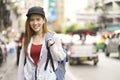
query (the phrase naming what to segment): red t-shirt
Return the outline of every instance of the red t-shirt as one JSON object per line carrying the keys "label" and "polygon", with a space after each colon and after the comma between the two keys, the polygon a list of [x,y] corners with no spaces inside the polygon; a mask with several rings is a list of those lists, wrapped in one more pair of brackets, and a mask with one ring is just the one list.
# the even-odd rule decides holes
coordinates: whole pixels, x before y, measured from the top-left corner
{"label": "red t-shirt", "polygon": [[34,61],[34,64],[37,65],[39,58],[42,46],[42,44],[38,45],[32,44],[31,48],[30,55]]}

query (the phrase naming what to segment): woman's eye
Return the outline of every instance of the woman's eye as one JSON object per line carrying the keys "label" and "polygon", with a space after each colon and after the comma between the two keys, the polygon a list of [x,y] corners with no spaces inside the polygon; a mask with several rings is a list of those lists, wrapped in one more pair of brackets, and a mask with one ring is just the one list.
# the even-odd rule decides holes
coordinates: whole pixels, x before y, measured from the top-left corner
{"label": "woman's eye", "polygon": [[43,19],[41,18],[31,18],[30,21],[41,21]]}
{"label": "woman's eye", "polygon": [[42,19],[38,18],[37,17],[37,21],[40,21]]}
{"label": "woman's eye", "polygon": [[34,19],[30,19],[30,21],[34,21]]}

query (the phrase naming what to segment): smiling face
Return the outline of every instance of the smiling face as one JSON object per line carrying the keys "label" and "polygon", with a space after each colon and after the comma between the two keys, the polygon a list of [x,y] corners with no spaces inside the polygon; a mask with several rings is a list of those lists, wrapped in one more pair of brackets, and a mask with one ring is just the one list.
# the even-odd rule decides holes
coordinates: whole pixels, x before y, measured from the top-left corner
{"label": "smiling face", "polygon": [[44,22],[45,24],[45,19],[41,16],[38,14],[32,14],[30,17],[30,26],[34,32],[42,32],[43,26]]}

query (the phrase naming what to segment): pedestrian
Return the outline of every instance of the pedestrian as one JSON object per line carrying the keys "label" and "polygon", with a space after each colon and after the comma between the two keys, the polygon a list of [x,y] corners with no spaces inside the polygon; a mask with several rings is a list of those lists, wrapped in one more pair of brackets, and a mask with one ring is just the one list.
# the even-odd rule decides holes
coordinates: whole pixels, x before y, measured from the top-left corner
{"label": "pedestrian", "polygon": [[20,35],[19,40],[17,42],[17,48],[16,51],[17,49],[16,53],[17,51],[16,59],[17,57],[16,61],[17,59],[16,63],[17,67],[19,63],[19,62],[20,50],[21,52],[22,45],[22,41],[24,36],[24,32],[23,31]]}
{"label": "pedestrian", "polygon": [[[47,70],[44,70],[45,64],[46,64],[47,56],[47,50],[46,46],[45,39],[47,33],[49,32],[53,33],[49,30],[48,31],[47,22],[47,18],[46,20],[44,9],[42,7],[34,6],[36,7],[31,7],[28,11],[26,17],[27,15],[27,18],[26,22],[24,35],[22,47],[20,55],[20,57],[18,69],[18,80],[56,80],[56,76],[55,73],[52,68],[50,62],[48,63]],[[48,46],[50,49],[53,59],[55,69],[56,69],[58,65],[58,61],[60,61],[64,59],[66,55],[62,48],[61,41],[57,33],[54,32],[54,34],[51,39],[50,37],[48,40]],[[23,63],[26,62],[25,64]]]}

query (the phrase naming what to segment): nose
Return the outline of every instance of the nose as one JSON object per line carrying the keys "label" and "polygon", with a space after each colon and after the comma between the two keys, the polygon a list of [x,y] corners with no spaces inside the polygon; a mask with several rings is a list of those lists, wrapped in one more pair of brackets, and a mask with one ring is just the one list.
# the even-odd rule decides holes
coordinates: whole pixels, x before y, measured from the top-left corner
{"label": "nose", "polygon": [[34,20],[34,24],[36,25],[37,24],[37,20]]}

